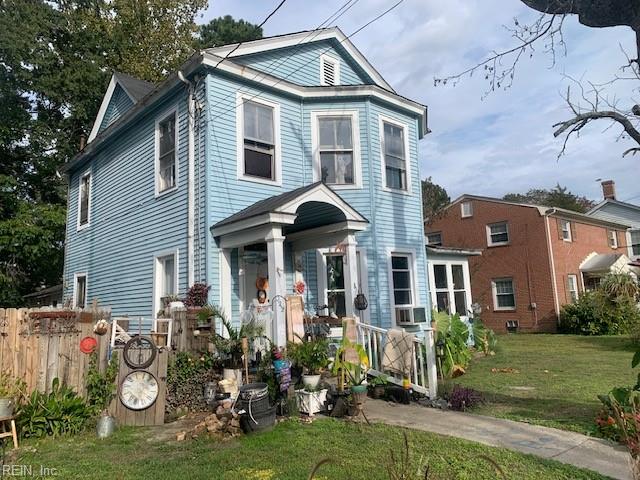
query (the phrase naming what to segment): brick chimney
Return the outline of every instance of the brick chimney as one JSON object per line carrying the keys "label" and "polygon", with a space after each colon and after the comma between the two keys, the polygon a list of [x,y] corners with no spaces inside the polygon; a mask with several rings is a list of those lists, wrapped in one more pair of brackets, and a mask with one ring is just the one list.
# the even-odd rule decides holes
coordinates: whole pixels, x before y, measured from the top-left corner
{"label": "brick chimney", "polygon": [[616,200],[615,187],[615,182],[612,180],[606,180],[601,182],[601,183],[603,194],[604,199],[607,199]]}

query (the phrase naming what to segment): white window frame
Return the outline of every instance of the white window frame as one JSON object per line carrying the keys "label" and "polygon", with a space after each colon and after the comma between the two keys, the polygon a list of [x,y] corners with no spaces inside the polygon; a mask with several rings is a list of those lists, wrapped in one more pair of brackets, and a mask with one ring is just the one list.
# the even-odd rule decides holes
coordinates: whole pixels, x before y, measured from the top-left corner
{"label": "white window frame", "polygon": [[174,288],[176,295],[179,290],[179,248],[156,252],[155,252],[153,263],[153,287],[152,318],[155,318],[157,313],[160,309],[161,303],[160,283],[162,279],[160,277],[160,260],[169,256],[174,256]]}
{"label": "white window frame", "polygon": [[320,111],[311,111],[311,135],[312,145],[314,182],[322,180],[321,169],[319,139],[319,119],[322,117],[332,117],[347,116],[351,117],[351,121],[353,141],[353,168],[354,182],[351,184],[333,184],[327,185],[334,190],[345,190],[362,189],[362,174],[359,119],[359,114],[357,110],[324,110]]}
{"label": "white window frame", "polygon": [[[572,242],[571,221],[563,219],[560,220],[561,230],[562,240],[566,242]],[[567,234],[565,238],[565,233]]]}
{"label": "white window frame", "polygon": [[[280,114],[281,111],[279,103],[260,97],[248,92],[237,92],[236,97],[236,139],[237,161],[237,179],[254,183],[259,183],[269,185],[282,186],[282,166],[281,143]],[[249,101],[266,106],[273,109],[274,143],[274,160],[273,164],[274,172],[273,179],[269,179],[245,175],[244,170],[244,104]]]}
{"label": "white window frame", "polygon": [[[470,275],[468,262],[464,261],[444,260],[428,260],[428,269],[429,291],[433,310],[437,309],[437,292],[447,291],[450,305],[451,313],[457,313],[462,317],[468,317],[470,312],[458,312],[455,303],[455,292],[462,291],[461,289],[455,289],[453,279],[453,266],[461,266],[463,274],[463,283],[466,301],[467,310],[471,308],[472,301]],[[436,288],[435,277],[435,265],[445,265],[447,280],[447,288]]]}
{"label": "white window frame", "polygon": [[[74,274],[73,295],[72,302],[73,308],[86,308],[87,304],[88,296],[87,297],[88,289],[88,276],[86,271],[82,272],[78,272]],[[79,307],[77,303],[78,285],[78,279],[83,277],[85,280],[85,284],[84,301],[85,305],[83,307]]]}
{"label": "white window frame", "polygon": [[[391,248],[387,248],[387,261],[388,277],[389,301],[391,308],[391,312],[393,319],[393,325],[397,325],[397,308],[408,309],[412,309],[420,305],[418,295],[417,262],[417,257],[415,249]],[[392,260],[393,256],[405,256],[409,257],[411,289],[412,305],[396,305],[395,301],[393,275]]]}
{"label": "white window frame", "polygon": [[[337,86],[341,84],[340,71],[340,60],[334,57],[324,54],[320,55],[320,85],[325,86]],[[333,64],[334,68],[334,84],[332,85],[325,82],[324,73],[324,64],[326,63]]]}
{"label": "white window frame", "polygon": [[[430,246],[441,246],[442,244],[442,232],[440,231],[438,232],[427,233],[425,236],[426,238],[426,244]],[[439,236],[440,240],[438,243],[432,243],[428,237],[437,236],[435,235]]]}
{"label": "white window frame", "polygon": [[[154,133],[155,138],[154,143],[154,187],[155,197],[157,198],[175,191],[178,189],[179,183],[179,127],[178,108],[177,105],[166,110],[161,114],[156,117]],[[160,190],[160,141],[159,128],[160,124],[172,114],[175,115],[174,120],[175,124],[174,129],[175,133],[174,150],[175,172],[175,182],[174,186],[161,191]]]}
{"label": "white window frame", "polygon": [[607,233],[609,247],[613,249],[617,249],[618,248],[618,244],[617,231],[615,230],[608,230]]}
{"label": "white window frame", "polygon": [[[510,244],[511,236],[510,238],[510,233],[509,224],[507,220],[502,222],[496,222],[488,224],[486,226],[487,243],[488,247],[501,246]],[[491,227],[494,226],[502,225],[504,224],[506,228],[507,240],[502,242],[493,242],[491,235]]]}
{"label": "white window frame", "polygon": [[[579,296],[578,278],[576,274],[567,274],[567,292],[571,303],[575,303]],[[575,298],[574,296],[575,293]]]}
{"label": "white window frame", "polygon": [[640,242],[634,244],[633,241],[633,234],[636,233],[640,238],[640,229],[631,229],[627,231],[628,247],[628,249],[629,257],[633,259],[633,258],[640,257],[640,251],[636,254],[634,254],[633,250],[633,246],[636,245],[640,245]]}
{"label": "white window frame", "polygon": [[[89,169],[82,174],[79,178],[78,183],[78,194],[77,217],[77,231],[85,229],[89,227],[91,222],[91,205],[92,195],[93,185],[92,187],[93,180],[93,176],[91,170]],[[87,221],[85,224],[81,224],[81,214],[82,192],[82,184],[83,180],[88,177],[89,179],[88,186],[89,192],[88,192],[87,215]]]}
{"label": "white window frame", "polygon": [[[408,195],[412,194],[411,167],[412,167],[411,154],[409,147],[409,125],[391,117],[384,115],[379,115],[379,134],[380,146],[381,168],[381,182],[383,191],[398,193]],[[404,133],[405,164],[406,168],[406,189],[397,189],[388,187],[386,183],[386,166],[384,138],[384,123],[388,123],[395,126],[403,129]]]}
{"label": "white window frame", "polygon": [[[466,201],[461,203],[461,218],[469,218],[473,216],[473,205],[471,201]],[[468,206],[468,213],[465,213],[465,206]]]}
{"label": "white window frame", "polygon": [[[494,311],[513,311],[517,310],[517,306],[516,287],[513,277],[502,277],[500,278],[495,278],[491,280],[492,294],[494,307]],[[505,281],[507,280],[511,281],[512,289],[512,293],[514,300],[514,307],[501,307],[498,305],[497,292],[496,282],[501,281]]]}

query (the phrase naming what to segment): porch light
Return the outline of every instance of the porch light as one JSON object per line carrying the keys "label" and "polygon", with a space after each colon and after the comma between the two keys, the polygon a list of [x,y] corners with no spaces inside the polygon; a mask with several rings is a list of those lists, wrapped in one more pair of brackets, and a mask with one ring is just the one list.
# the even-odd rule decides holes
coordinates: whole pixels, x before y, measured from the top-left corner
{"label": "porch light", "polygon": [[436,355],[439,359],[444,357],[444,349],[445,343],[443,339],[439,339],[436,343]]}

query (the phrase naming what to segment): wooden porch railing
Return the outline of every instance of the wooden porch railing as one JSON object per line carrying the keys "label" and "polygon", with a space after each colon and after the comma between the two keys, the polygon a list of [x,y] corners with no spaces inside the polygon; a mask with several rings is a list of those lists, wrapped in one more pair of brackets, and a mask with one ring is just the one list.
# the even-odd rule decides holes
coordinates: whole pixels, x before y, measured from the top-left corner
{"label": "wooden porch railing", "polygon": [[[434,332],[432,328],[424,329],[424,338],[415,337],[413,344],[413,364],[410,374],[410,381],[414,390],[427,395],[432,399],[437,397],[437,377]],[[370,363],[369,374],[375,376],[386,374],[388,381],[402,386],[402,378],[383,372],[382,359],[387,337],[387,330],[382,328],[361,323],[357,323],[358,341],[365,349],[368,355]]]}

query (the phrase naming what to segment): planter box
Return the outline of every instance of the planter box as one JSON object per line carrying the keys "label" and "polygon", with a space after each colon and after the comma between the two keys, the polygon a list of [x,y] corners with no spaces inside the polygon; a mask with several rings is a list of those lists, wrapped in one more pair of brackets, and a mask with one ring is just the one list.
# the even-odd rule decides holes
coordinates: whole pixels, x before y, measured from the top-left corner
{"label": "planter box", "polygon": [[296,390],[296,400],[298,408],[301,413],[305,413],[311,416],[317,413],[325,411],[325,406],[328,389],[324,389],[319,391],[309,392],[305,390]]}

